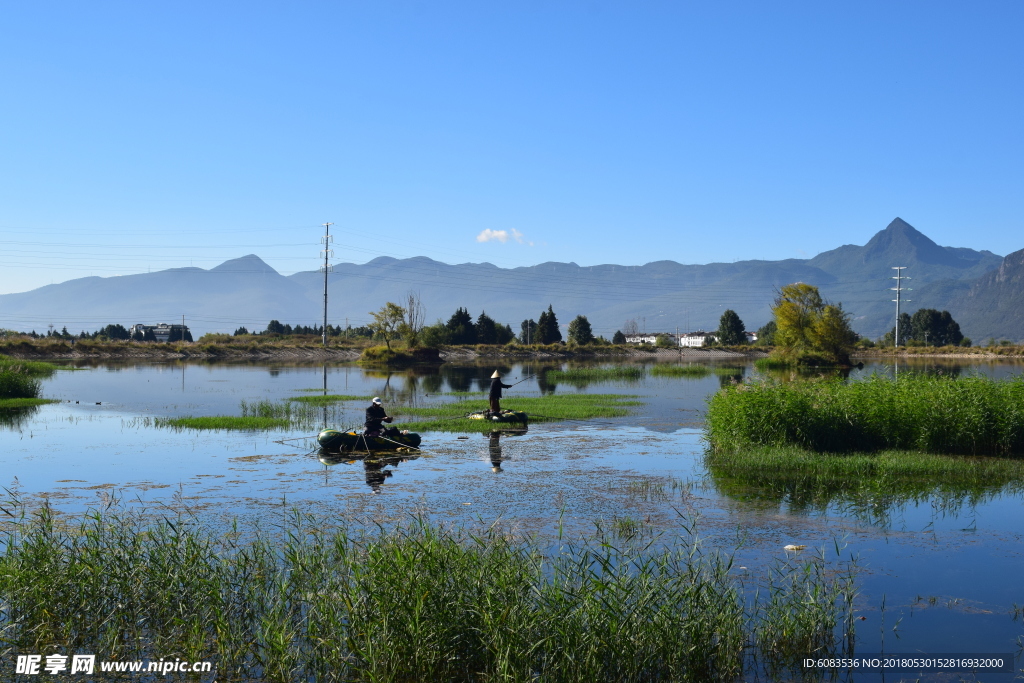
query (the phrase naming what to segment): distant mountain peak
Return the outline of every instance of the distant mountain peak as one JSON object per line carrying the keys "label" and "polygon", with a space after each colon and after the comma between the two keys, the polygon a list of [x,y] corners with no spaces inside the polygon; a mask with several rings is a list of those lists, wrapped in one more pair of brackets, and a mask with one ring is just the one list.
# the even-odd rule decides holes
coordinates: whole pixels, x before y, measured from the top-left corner
{"label": "distant mountain peak", "polygon": [[250,254],[239,258],[229,260],[211,269],[211,272],[233,272],[256,273],[278,274],[276,270],[264,262],[261,258],[254,254]]}

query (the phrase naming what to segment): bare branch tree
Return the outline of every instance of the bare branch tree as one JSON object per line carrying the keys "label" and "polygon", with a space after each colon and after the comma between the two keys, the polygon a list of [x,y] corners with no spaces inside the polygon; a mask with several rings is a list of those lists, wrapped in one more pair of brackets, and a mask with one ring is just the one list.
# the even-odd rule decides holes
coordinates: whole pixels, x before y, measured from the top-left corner
{"label": "bare branch tree", "polygon": [[635,318],[630,319],[626,320],[622,328],[622,332],[627,335],[636,335],[639,331],[639,327],[637,322]]}
{"label": "bare branch tree", "polygon": [[405,318],[400,328],[400,332],[410,348],[418,346],[420,334],[424,326],[425,316],[425,310],[420,293],[416,291],[409,291],[406,297]]}

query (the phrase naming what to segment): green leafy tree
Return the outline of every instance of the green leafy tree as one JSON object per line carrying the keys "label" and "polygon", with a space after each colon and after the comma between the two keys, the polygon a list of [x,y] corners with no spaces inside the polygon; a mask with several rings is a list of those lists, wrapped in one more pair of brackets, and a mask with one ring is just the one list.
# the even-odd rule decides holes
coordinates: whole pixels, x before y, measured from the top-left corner
{"label": "green leafy tree", "polygon": [[760,345],[770,346],[774,345],[777,326],[775,321],[771,320],[763,326],[757,330],[757,343]]}
{"label": "green leafy tree", "polygon": [[390,343],[398,334],[399,327],[404,323],[405,317],[405,309],[401,306],[392,302],[388,302],[378,312],[369,312],[374,321],[369,325],[373,329],[375,336],[383,339],[389,351],[391,348]]}
{"label": "green leafy tree", "polygon": [[496,344],[506,344],[516,338],[510,325],[507,324],[503,325],[498,324],[496,328]]}
{"label": "green leafy tree", "polygon": [[626,339],[624,334],[621,330],[617,330],[613,335],[612,344],[626,344]]}
{"label": "green leafy tree", "polygon": [[718,330],[716,335],[720,344],[727,346],[746,344],[745,327],[742,321],[733,309],[727,309],[721,316]]}
{"label": "green leafy tree", "polygon": [[674,348],[675,344],[673,343],[671,338],[666,334],[660,334],[656,336],[655,346],[658,348]]}
{"label": "green leafy tree", "polygon": [[519,337],[519,341],[524,344],[531,344],[538,343],[537,330],[538,326],[537,322],[532,319],[522,320],[521,329]]}
{"label": "green leafy tree", "polygon": [[477,341],[477,335],[475,326],[471,317],[467,309],[459,307],[446,324],[449,335],[449,343],[454,344],[475,344]]}
{"label": "green leafy tree", "polygon": [[911,324],[912,338],[925,344],[935,346],[958,345],[964,337],[959,326],[948,311],[939,311],[935,309],[920,309],[911,316]]}
{"label": "green leafy tree", "polygon": [[421,344],[429,348],[437,348],[443,345],[450,343],[450,333],[448,328],[443,321],[439,319],[435,324],[424,327],[421,331],[419,336],[419,340]]}
{"label": "green leafy tree", "polygon": [[843,311],[841,304],[831,304],[823,300],[817,288],[804,283],[796,283],[782,287],[772,308],[777,328],[775,336],[777,356],[795,362],[815,362],[819,361],[844,365],[849,364],[849,353],[857,337],[849,325],[849,315]]}
{"label": "green leafy tree", "polygon": [[[912,318],[910,314],[906,313],[901,313],[898,320],[899,338],[900,345],[906,345],[909,341],[914,340],[914,334]],[[882,337],[882,346],[894,346],[896,338],[896,332],[897,328],[895,325],[891,330]]]}
{"label": "green leafy tree", "polygon": [[579,315],[570,322],[568,329],[568,336],[570,341],[578,345],[584,345],[592,342],[594,339],[592,328],[586,316]]}

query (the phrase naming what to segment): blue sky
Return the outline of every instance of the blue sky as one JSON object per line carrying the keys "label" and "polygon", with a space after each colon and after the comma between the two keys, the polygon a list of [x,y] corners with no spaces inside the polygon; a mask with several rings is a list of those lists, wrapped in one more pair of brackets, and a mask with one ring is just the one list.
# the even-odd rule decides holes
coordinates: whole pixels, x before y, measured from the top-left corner
{"label": "blue sky", "polygon": [[666,258],[686,263],[811,256],[844,243],[862,244],[898,215],[941,244],[1007,253],[1024,247],[1023,2],[694,3],[668,2],[377,2],[0,3],[0,294],[86,275],[111,275],[189,265],[207,267],[253,252],[284,273],[316,269],[322,221],[336,222],[335,261],[363,262],[380,255],[426,255],[446,262],[487,261],[506,267],[554,261],[637,264]]}

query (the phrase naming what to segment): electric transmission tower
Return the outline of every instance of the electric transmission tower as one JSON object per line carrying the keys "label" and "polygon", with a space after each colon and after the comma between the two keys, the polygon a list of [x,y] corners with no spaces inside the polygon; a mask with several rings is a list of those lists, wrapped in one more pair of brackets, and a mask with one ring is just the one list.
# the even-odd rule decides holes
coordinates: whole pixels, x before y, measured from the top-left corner
{"label": "electric transmission tower", "polygon": [[321,252],[324,258],[324,263],[321,269],[324,275],[324,299],[322,340],[323,346],[327,347],[328,303],[328,275],[332,269],[328,259],[334,255],[334,253],[330,246],[333,240],[329,233],[329,227],[334,223],[328,222],[323,224],[325,228],[325,235],[322,239],[323,248]]}
{"label": "electric transmission tower", "polygon": [[[894,347],[898,347],[899,341],[899,330],[901,298],[901,291],[913,291],[909,288],[905,288],[901,287],[902,280],[910,280],[911,278],[902,275],[902,270],[908,267],[891,267],[897,271],[897,275],[892,278],[897,280],[897,286],[891,289],[896,292],[896,299],[892,300],[896,303],[896,321],[895,330]],[[911,300],[907,299],[902,301],[910,302]]]}

